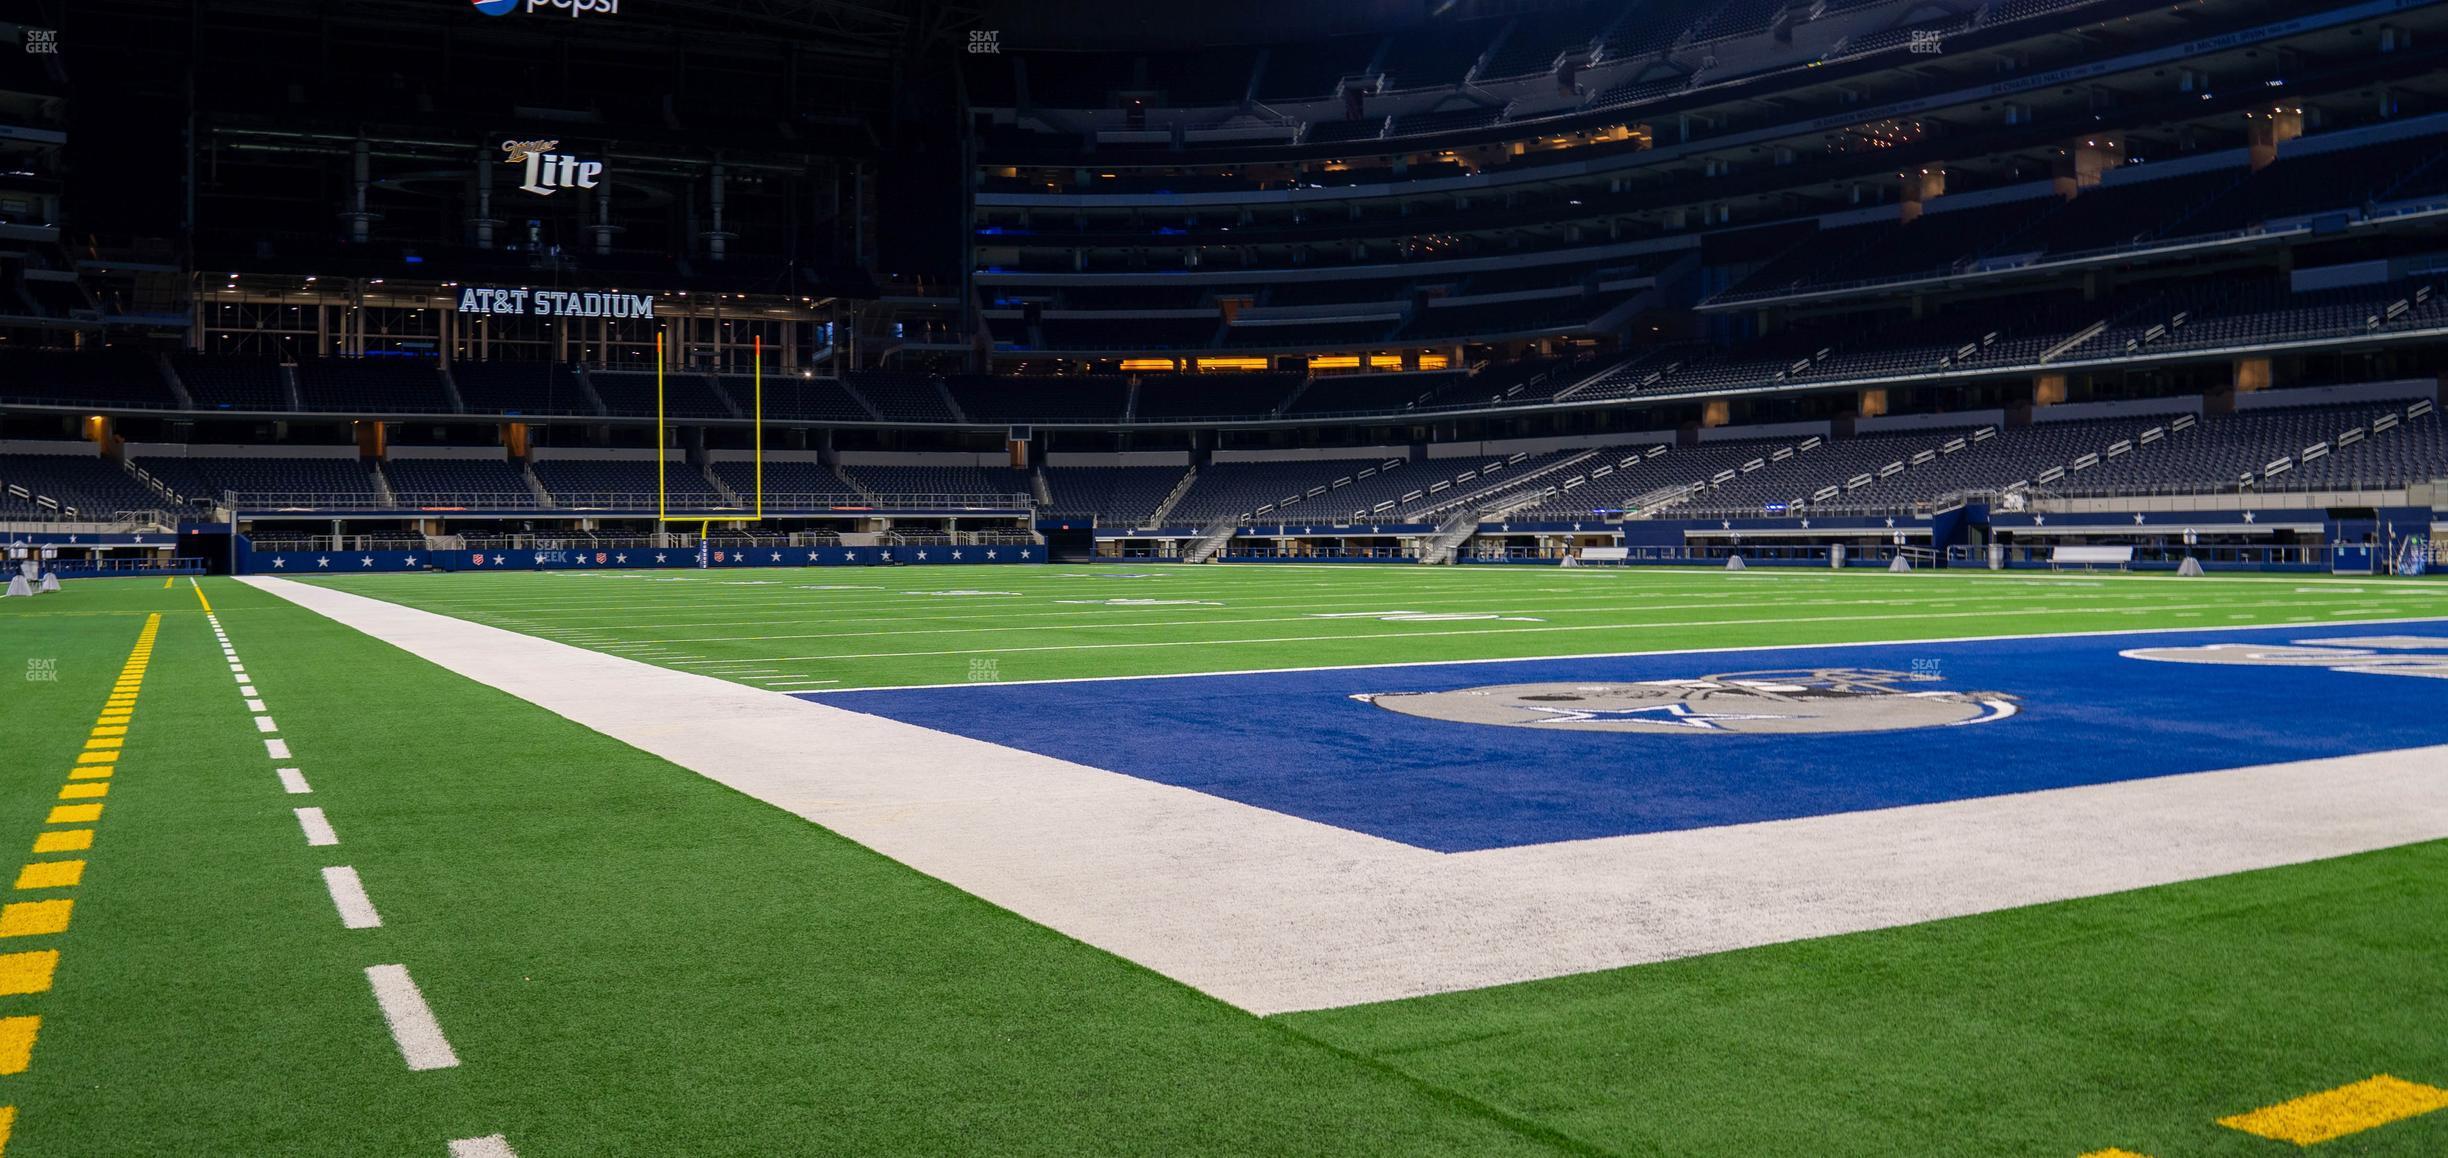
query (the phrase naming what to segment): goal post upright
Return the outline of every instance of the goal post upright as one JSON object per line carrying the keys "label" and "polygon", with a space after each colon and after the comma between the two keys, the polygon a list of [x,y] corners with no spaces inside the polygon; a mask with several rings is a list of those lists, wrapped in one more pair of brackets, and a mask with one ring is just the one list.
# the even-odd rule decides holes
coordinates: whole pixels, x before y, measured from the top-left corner
{"label": "goal post upright", "polygon": [[668,505],[665,462],[667,447],[665,404],[665,341],[663,332],[658,330],[655,341],[656,366],[655,371],[656,422],[657,444],[656,453],[658,512],[658,533],[668,522]]}
{"label": "goal post upright", "polygon": [[760,333],[752,338],[754,452],[754,513],[758,522],[762,522],[765,491],[763,477],[762,361],[762,340]]}

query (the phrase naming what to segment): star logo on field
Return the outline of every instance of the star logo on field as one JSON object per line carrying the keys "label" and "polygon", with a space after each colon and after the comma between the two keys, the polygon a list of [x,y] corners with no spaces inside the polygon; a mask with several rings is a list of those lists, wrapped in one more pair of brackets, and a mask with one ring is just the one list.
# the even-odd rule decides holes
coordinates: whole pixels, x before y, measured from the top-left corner
{"label": "star logo on field", "polygon": [[657,553],[654,557],[654,561],[659,564],[667,561],[666,555],[663,553]]}
{"label": "star logo on field", "polygon": [[370,568],[374,565],[375,560],[370,556],[360,556],[361,567]]}
{"label": "star logo on field", "polygon": [[1530,709],[1550,716],[1537,723],[1575,723],[1614,720],[1636,720],[1644,716],[1654,715],[1665,718],[1648,721],[1702,730],[1723,730],[1718,722],[1788,718],[1777,714],[1716,713],[1687,703],[1677,702],[1664,704],[1622,709],[1566,709],[1535,707]]}
{"label": "star logo on field", "polygon": [[273,566],[277,569],[285,568],[285,557],[275,557],[273,560]]}
{"label": "star logo on field", "polygon": [[960,551],[953,551],[951,554],[951,558],[955,561],[959,561],[962,557]]}
{"label": "star logo on field", "polygon": [[2045,515],[2035,515],[2033,518],[2033,524],[2035,527],[2040,526],[2045,526],[2046,520]]}
{"label": "star logo on field", "polygon": [[1892,517],[1885,518],[1885,526],[1889,528],[1895,527],[1897,521]]}
{"label": "star logo on field", "polygon": [[413,567],[417,564],[417,557],[413,555],[407,555],[404,560],[405,565]]}
{"label": "star logo on field", "polygon": [[2141,513],[2135,513],[2133,516],[2133,521],[2135,525],[2143,525],[2145,522],[2145,516]]}
{"label": "star logo on field", "polygon": [[997,556],[996,552],[990,549],[986,554],[986,558],[990,561],[995,560]]}
{"label": "star logo on field", "polygon": [[892,554],[890,550],[884,550],[879,552],[879,560],[888,563],[892,561]]}
{"label": "star logo on field", "polygon": [[1721,520],[1721,529],[1728,530],[1732,529],[1730,520]]}
{"label": "star logo on field", "polygon": [[923,562],[927,557],[927,553],[922,550],[916,553],[916,557],[918,561]]}
{"label": "star logo on field", "polygon": [[817,562],[819,558],[819,553],[814,550],[810,550],[807,555],[807,559],[811,563]]}
{"label": "star logo on field", "polygon": [[318,557],[317,564],[319,568],[327,568],[329,564],[329,557]]}
{"label": "star logo on field", "polygon": [[498,567],[506,562],[506,556],[497,554],[492,557],[492,563]]}
{"label": "star logo on field", "polygon": [[615,557],[615,562],[625,564],[627,560],[627,556],[624,554],[617,554]]}
{"label": "star logo on field", "polygon": [[2245,511],[2242,516],[2244,522],[2248,524],[2255,523],[2257,512],[2251,511]]}
{"label": "star logo on field", "polygon": [[1806,518],[1800,520],[1799,525],[1801,529],[1808,529],[1810,526],[1810,520]]}
{"label": "star logo on field", "polygon": [[846,562],[855,562],[857,558],[856,551],[845,551],[844,558]]}
{"label": "star logo on field", "polygon": [[777,551],[770,554],[770,561],[778,563],[783,559],[781,553]]}

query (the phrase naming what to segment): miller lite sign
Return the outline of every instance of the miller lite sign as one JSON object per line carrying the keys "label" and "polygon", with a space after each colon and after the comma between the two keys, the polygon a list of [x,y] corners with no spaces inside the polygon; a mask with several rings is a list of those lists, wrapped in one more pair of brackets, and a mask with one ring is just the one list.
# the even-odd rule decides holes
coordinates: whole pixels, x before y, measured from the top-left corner
{"label": "miller lite sign", "polygon": [[558,140],[505,140],[501,146],[506,155],[506,163],[524,165],[524,181],[520,188],[532,194],[548,196],[563,188],[596,188],[603,169],[602,162],[582,161],[575,156],[554,152],[559,146]]}

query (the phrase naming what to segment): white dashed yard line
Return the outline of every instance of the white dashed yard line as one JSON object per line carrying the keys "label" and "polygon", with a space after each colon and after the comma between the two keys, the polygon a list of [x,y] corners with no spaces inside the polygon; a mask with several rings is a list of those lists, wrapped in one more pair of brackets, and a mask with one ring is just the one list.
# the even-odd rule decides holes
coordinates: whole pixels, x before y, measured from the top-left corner
{"label": "white dashed yard line", "polygon": [[292,754],[284,739],[274,738],[264,741],[269,758],[277,760],[283,760],[292,759]]}
{"label": "white dashed yard line", "polygon": [[482,1137],[453,1140],[449,1144],[450,1158],[518,1158],[503,1135],[495,1134]]}
{"label": "white dashed yard line", "polygon": [[382,1013],[408,1068],[415,1071],[456,1067],[459,1063],[435,1016],[403,964],[367,966],[365,972]]}
{"label": "white dashed yard line", "polygon": [[255,697],[260,694],[255,686],[251,684],[241,684],[238,689],[240,694],[244,697]]}
{"label": "white dashed yard line", "polygon": [[260,733],[276,733],[279,729],[274,718],[267,715],[258,715],[253,718]]}
{"label": "white dashed yard line", "polygon": [[303,807],[294,810],[297,820],[309,846],[324,846],[337,845],[339,841],[329,821],[320,807]]}
{"label": "white dashed yard line", "polygon": [[[241,580],[804,818],[1003,908],[1260,1014],[1340,1006],[1571,974],[2101,894],[2448,836],[2448,746],[1810,818],[1452,854],[1435,853],[1216,797],[824,705],[822,692],[800,699],[528,638],[389,603],[276,579]],[[1688,649],[1719,658],[1758,649]],[[2138,633],[2088,631],[2061,635],[2116,638]]]}
{"label": "white dashed yard line", "polygon": [[245,700],[246,706],[250,712],[261,713],[269,711],[262,699],[250,698]]}
{"label": "white dashed yard line", "polygon": [[300,769],[292,767],[283,767],[275,770],[286,792],[290,794],[310,794],[312,790]]}
{"label": "white dashed yard line", "polygon": [[382,922],[364,888],[356,870],[349,866],[324,867],[322,874],[328,890],[345,927],[349,929],[379,928]]}

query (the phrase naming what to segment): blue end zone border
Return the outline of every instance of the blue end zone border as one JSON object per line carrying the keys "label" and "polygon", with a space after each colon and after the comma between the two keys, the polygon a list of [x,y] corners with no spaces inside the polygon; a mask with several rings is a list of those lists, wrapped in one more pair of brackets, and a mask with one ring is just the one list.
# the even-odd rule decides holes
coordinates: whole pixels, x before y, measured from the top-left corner
{"label": "blue end zone border", "polygon": [[[821,702],[1174,785],[1435,851],[1455,852],[1823,815],[2448,743],[2448,682],[2313,666],[2222,666],[2125,658],[2124,650],[2240,642],[2262,645],[2392,635],[2448,639],[2448,619],[1931,642],[1786,648],[811,694]],[[1630,683],[1750,672],[1840,668],[1889,670],[1937,677],[1915,688],[2012,696],[2016,715],[1981,726],[1806,735],[1552,731],[1408,716],[1352,697],[1547,682]]]}

